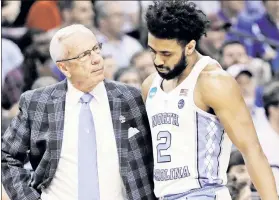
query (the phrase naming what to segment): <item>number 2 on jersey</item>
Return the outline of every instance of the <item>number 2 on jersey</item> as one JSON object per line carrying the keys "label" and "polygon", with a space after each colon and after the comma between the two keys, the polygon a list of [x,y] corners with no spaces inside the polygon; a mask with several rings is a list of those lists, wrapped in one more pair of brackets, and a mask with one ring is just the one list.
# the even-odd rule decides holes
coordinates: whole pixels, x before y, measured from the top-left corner
{"label": "number 2 on jersey", "polygon": [[169,131],[160,131],[157,136],[157,141],[160,141],[165,139],[165,141],[161,142],[157,145],[157,162],[160,163],[170,162],[171,160],[171,156],[169,155],[162,155],[162,151],[166,151],[171,145],[171,135]]}

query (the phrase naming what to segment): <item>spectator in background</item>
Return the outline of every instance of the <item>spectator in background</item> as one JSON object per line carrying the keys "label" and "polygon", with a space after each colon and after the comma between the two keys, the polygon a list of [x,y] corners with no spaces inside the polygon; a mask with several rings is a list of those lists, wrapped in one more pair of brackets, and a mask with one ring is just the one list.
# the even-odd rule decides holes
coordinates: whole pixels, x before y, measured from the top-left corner
{"label": "spectator in background", "polygon": [[236,150],[232,152],[230,156],[230,160],[227,172],[228,178],[228,183],[227,185],[229,189],[232,199],[233,200],[250,200],[251,198],[251,192],[250,188],[251,184],[251,180],[248,172],[243,158],[241,154],[238,150]]}
{"label": "spectator in background", "polygon": [[227,22],[229,22],[233,24],[237,24],[240,19],[244,20],[243,19],[239,17],[241,17],[242,12],[244,12],[245,8],[245,2],[243,1],[219,1],[221,6],[220,11],[219,9],[218,15],[220,18]]}
{"label": "spectator in background", "polygon": [[124,32],[138,40],[140,39],[139,24],[140,26],[139,15],[140,14],[139,11],[140,11],[139,6],[140,3],[143,9],[142,1],[139,3],[139,1],[118,1],[121,6],[124,7],[123,11],[124,17],[124,22],[123,27],[122,27]]}
{"label": "spectator in background", "polygon": [[221,9],[220,10],[217,14],[217,18],[218,17],[224,21],[231,24],[232,25],[231,30],[233,30],[232,32],[230,31],[229,30],[226,36],[226,40],[236,40],[244,44],[245,47],[248,55],[252,57],[258,57],[258,56],[262,57],[267,60],[273,59],[276,55],[275,51],[274,51],[267,45],[260,42],[258,42],[254,41],[249,38],[241,36],[244,34],[253,37],[257,38],[256,37],[252,30],[252,25],[253,23],[242,14],[245,12],[245,2],[243,1],[220,1],[221,5]]}
{"label": "spectator in background", "polygon": [[144,50],[139,52],[138,52],[133,55],[130,62],[132,66],[136,68],[140,74],[141,79],[144,80],[150,75],[155,72],[156,72],[156,69],[155,69],[152,57],[149,51],[148,50]]}
{"label": "spectator in background", "polygon": [[256,84],[258,85],[262,85],[270,81],[272,76],[271,72],[271,68],[269,64],[261,59],[257,58],[253,58],[248,55],[244,45],[241,42],[232,40],[234,41],[229,41],[225,42],[221,48],[220,55],[220,60],[219,60],[224,69],[226,69],[226,70],[231,66],[235,64],[243,64],[251,71],[252,71],[254,76],[256,80]]}
{"label": "spectator in background", "polygon": [[[94,20],[95,14],[93,5],[91,1],[85,1],[63,0],[58,0],[58,5],[60,12],[62,20],[62,22],[61,26],[56,28],[49,31],[50,36],[53,36],[58,29],[68,26],[72,24],[82,24],[91,30],[96,34],[98,31],[95,26]],[[58,69],[56,65],[52,65],[52,72],[56,78],[57,80],[61,81],[65,79],[66,78],[62,72]]]}
{"label": "spectator in background", "polygon": [[278,26],[279,22],[279,1],[263,0],[262,1],[266,11],[263,16],[259,18],[256,22],[261,32],[260,33],[267,37],[271,39],[273,39],[279,42],[279,30]]}
{"label": "spectator in background", "polygon": [[257,107],[255,101],[256,103],[256,81],[252,71],[251,71],[247,65],[233,65],[228,69],[228,73],[230,73],[236,80],[239,85],[242,95],[247,106],[251,114],[254,124],[260,122],[266,118],[263,112],[262,113],[262,108]]}
{"label": "spectator in background", "polygon": [[82,1],[66,0],[62,0],[58,2],[58,4],[61,14],[63,22],[62,25],[64,27],[73,24],[82,24],[94,32],[96,32],[96,30],[94,20],[95,14],[93,5],[91,1]]}
{"label": "spectator in background", "polygon": [[32,35],[32,44],[25,50],[24,55],[24,60],[22,64],[18,67],[8,73],[5,79],[3,88],[2,93],[2,107],[7,110],[12,109],[13,105],[17,103],[21,94],[26,91],[31,89],[34,82],[38,77],[45,76],[52,76],[51,68],[52,64],[48,50],[49,42],[49,38],[47,34],[42,31],[38,30],[31,30],[29,34]]}
{"label": "spectator in background", "polygon": [[23,56],[20,49],[19,48],[16,44],[9,40],[4,38],[3,37],[1,41],[2,43],[2,64],[1,68],[2,74],[2,87],[7,74],[12,70],[20,65],[23,61]]}
{"label": "spectator in background", "polygon": [[114,76],[114,80],[117,81],[127,84],[131,86],[133,86],[139,89],[141,88],[142,80],[140,76],[138,71],[134,68],[132,67],[129,67],[125,68],[121,68],[117,70]]}
{"label": "spectator in background", "polygon": [[201,52],[203,54],[211,57],[217,60],[219,60],[219,55],[220,49],[225,41],[226,34],[226,30],[230,27],[230,23],[224,21],[216,15],[212,14],[208,16],[209,22],[210,20],[210,25],[206,35],[205,37],[204,35],[198,43],[198,48]]}
{"label": "spectator in background", "polygon": [[264,87],[263,96],[264,105],[264,109],[263,113],[267,114],[265,120],[255,122],[255,126],[258,135],[259,141],[268,160],[270,164],[273,171],[276,183],[278,195],[279,195],[279,158],[278,154],[279,150],[279,81],[275,79],[269,83]]}
{"label": "spectator in background", "polygon": [[103,56],[104,62],[104,68],[105,78],[107,79],[112,80],[114,79],[114,75],[117,69],[116,61],[112,58],[113,57],[109,55],[107,56]]}
{"label": "spectator in background", "polygon": [[14,1],[2,0],[1,3],[1,15],[2,13],[1,24],[3,26],[10,26],[16,19],[19,14],[20,11],[21,1]]}
{"label": "spectator in background", "polygon": [[[33,84],[31,88],[32,90],[35,89],[42,87],[43,87],[57,83],[58,81],[52,77],[48,76],[44,76],[46,77],[39,77]],[[5,127],[7,128],[6,125],[8,125],[7,123],[16,116],[19,112],[19,106],[18,102],[17,102],[12,105],[12,106],[8,111],[6,110],[2,110],[5,112],[5,116],[6,120],[4,120],[4,128],[2,128],[2,132]]]}
{"label": "spectator in background", "polygon": [[54,0],[52,1],[36,1],[31,7],[27,16],[26,23],[26,27],[34,29],[38,29],[40,30],[47,31],[60,26],[62,22],[60,12],[58,8],[58,1]]}
{"label": "spectator in background", "polygon": [[240,87],[242,95],[246,104],[252,113],[255,106],[255,94],[256,84],[255,79],[251,71],[244,65],[234,65],[229,68],[228,71],[236,80]]}
{"label": "spectator in background", "polygon": [[244,0],[245,2],[245,9],[246,7],[244,14],[243,12],[243,17],[249,21],[255,21],[253,20],[257,19],[263,15],[265,11],[262,1],[256,1]]}
{"label": "spectator in background", "polygon": [[111,1],[95,1],[96,15],[96,20],[100,33],[96,35],[99,42],[103,43],[103,49],[102,51],[104,55],[110,55],[114,58],[117,63],[117,67],[127,67],[130,65],[130,61],[133,55],[143,49],[142,45],[135,39],[127,35],[123,30],[125,19],[124,10],[123,12],[124,7],[116,1],[117,2]]}
{"label": "spectator in background", "polygon": [[[266,10],[265,14],[257,20],[256,19],[256,24],[257,26],[253,29],[255,34],[259,37],[263,36],[269,39],[273,39],[275,42],[276,40],[279,45],[279,1],[267,0],[262,0],[263,3]],[[273,66],[273,70],[274,72],[279,71],[279,46],[270,46],[277,52],[276,57],[273,61],[272,59]]]}

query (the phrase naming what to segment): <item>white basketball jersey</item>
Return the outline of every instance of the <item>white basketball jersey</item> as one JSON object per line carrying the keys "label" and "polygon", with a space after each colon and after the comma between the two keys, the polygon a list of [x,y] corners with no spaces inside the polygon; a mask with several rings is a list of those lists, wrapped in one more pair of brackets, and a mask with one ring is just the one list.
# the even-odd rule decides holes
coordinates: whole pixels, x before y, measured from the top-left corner
{"label": "white basketball jersey", "polygon": [[162,79],[158,74],[154,79],[147,96],[146,107],[152,134],[154,161],[154,170],[155,196],[160,197],[172,194],[184,193],[192,189],[203,188],[207,186],[215,186],[225,185],[227,182],[226,172],[229,160],[231,148],[231,142],[224,130],[217,117],[202,110],[197,107],[194,102],[194,90],[199,74],[209,63],[213,61],[218,62],[205,56],[196,63],[188,77],[174,89],[166,94],[161,88]]}

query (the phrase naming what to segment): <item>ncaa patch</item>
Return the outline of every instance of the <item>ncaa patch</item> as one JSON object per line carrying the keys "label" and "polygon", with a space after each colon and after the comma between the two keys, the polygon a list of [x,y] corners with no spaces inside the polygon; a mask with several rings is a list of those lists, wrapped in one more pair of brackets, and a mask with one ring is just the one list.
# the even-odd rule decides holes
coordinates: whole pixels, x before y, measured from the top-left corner
{"label": "ncaa patch", "polygon": [[157,87],[153,87],[153,89],[152,87],[149,93],[149,98],[153,98],[155,95],[157,91]]}
{"label": "ncaa patch", "polygon": [[180,99],[178,103],[178,108],[181,109],[184,107],[185,103],[184,99]]}

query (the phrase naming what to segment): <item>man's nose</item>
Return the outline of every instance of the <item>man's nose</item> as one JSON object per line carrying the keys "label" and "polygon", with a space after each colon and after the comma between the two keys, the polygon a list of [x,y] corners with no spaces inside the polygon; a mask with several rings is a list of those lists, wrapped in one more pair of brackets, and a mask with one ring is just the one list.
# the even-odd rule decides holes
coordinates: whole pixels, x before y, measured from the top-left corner
{"label": "man's nose", "polygon": [[99,55],[98,57],[98,54],[93,51],[92,51],[90,56],[91,62],[92,65],[96,65],[96,64],[100,63],[101,59]]}

